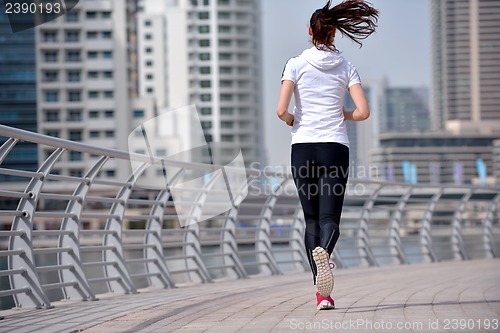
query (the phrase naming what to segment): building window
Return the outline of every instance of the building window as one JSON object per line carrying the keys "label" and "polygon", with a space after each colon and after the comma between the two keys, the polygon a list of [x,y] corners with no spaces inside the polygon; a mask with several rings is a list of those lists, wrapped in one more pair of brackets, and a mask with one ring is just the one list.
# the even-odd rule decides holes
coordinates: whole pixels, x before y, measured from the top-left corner
{"label": "building window", "polygon": [[97,39],[97,37],[98,35],[96,31],[87,31],[86,36],[87,34],[87,39]]}
{"label": "building window", "polygon": [[43,76],[43,81],[46,82],[57,82],[58,80],[58,72],[56,71],[44,71]]}
{"label": "building window", "polygon": [[148,33],[149,34],[145,34],[145,39],[147,40],[151,40],[152,39],[152,35]]}
{"label": "building window", "polygon": [[202,25],[201,27],[200,25],[198,29],[200,33],[209,33],[210,31],[209,26],[207,25]]}
{"label": "building window", "polygon": [[69,161],[81,161],[82,159],[82,153],[78,151],[70,151]]}
{"label": "building window", "polygon": [[58,55],[57,51],[46,51],[44,54],[44,61],[52,63],[53,62],[57,62],[58,60]]}
{"label": "building window", "polygon": [[207,81],[200,81],[200,86],[203,88],[210,88],[211,86],[211,81],[205,80]]}
{"label": "building window", "polygon": [[104,91],[104,97],[107,98],[113,98],[114,94],[114,92],[112,91]]}
{"label": "building window", "polygon": [[220,53],[219,56],[220,60],[231,60],[232,58],[232,54],[228,53]]}
{"label": "building window", "polygon": [[105,137],[108,138],[114,138],[115,134],[116,133],[112,130],[109,130],[105,131]]}
{"label": "building window", "polygon": [[93,11],[87,11],[86,14],[86,18],[89,19],[96,19],[97,17],[97,12]]}
{"label": "building window", "polygon": [[221,108],[221,114],[224,115],[232,115],[234,111],[232,108]]}
{"label": "building window", "polygon": [[223,87],[231,87],[233,86],[233,82],[228,80],[221,80],[220,82],[220,86]]}
{"label": "building window", "polygon": [[79,31],[66,31],[65,37],[65,41],[68,42],[77,42],[79,41],[79,37],[80,35]]}
{"label": "building window", "polygon": [[55,137],[59,138],[60,136],[60,132],[57,130],[46,130],[45,133],[45,135],[53,137]]}
{"label": "building window", "polygon": [[147,62],[146,60],[146,65],[147,67],[151,67],[153,65],[153,61],[149,60]]}
{"label": "building window", "polygon": [[66,22],[78,22],[79,20],[79,12],[77,11],[70,11],[65,14],[65,18]]}
{"label": "building window", "polygon": [[44,42],[57,42],[57,32],[55,31],[45,31],[43,34],[43,38]]}
{"label": "building window", "polygon": [[137,110],[133,110],[133,117],[136,118],[143,118],[145,114],[145,111],[141,109],[135,109]]}
{"label": "building window", "polygon": [[70,121],[81,121],[82,119],[82,114],[81,110],[69,110],[67,120]]}
{"label": "building window", "polygon": [[112,32],[110,31],[102,31],[101,34],[103,39],[111,39],[112,37]]}
{"label": "building window", "polygon": [[204,115],[211,115],[212,113],[212,109],[207,107],[203,107],[205,108],[201,108],[201,114]]}
{"label": "building window", "polygon": [[154,92],[154,88],[152,87],[147,87],[146,91],[148,92],[146,93],[153,93]]}
{"label": "building window", "polygon": [[230,46],[232,45],[232,41],[228,39],[220,39],[219,42],[219,46]]}
{"label": "building window", "polygon": [[232,69],[231,67],[227,67],[223,66],[221,67],[220,68],[220,73],[223,74],[228,74],[232,73]]}
{"label": "building window", "polygon": [[80,130],[70,130],[69,132],[68,139],[72,141],[81,141],[82,139],[82,131]]}
{"label": "building window", "polygon": [[152,25],[152,24],[151,20],[145,20],[144,23],[144,25],[148,27]]}
{"label": "building window", "polygon": [[57,122],[60,120],[59,117],[60,114],[59,111],[55,110],[51,110],[49,111],[45,111],[45,121],[50,122]]}
{"label": "building window", "polygon": [[200,96],[200,100],[204,102],[212,101],[211,100],[211,94],[201,94]]}
{"label": "building window", "polygon": [[146,77],[147,80],[152,80],[154,78],[153,74],[147,74]]}
{"label": "building window", "polygon": [[87,72],[87,75],[88,79],[97,79],[98,77],[98,72],[96,71],[91,71]]}
{"label": "building window", "polygon": [[80,51],[70,50],[69,49],[66,53],[66,62],[80,62],[81,60],[80,55]]}
{"label": "building window", "polygon": [[107,170],[105,171],[106,177],[115,177],[116,173],[116,171],[114,170]]}
{"label": "building window", "polygon": [[211,70],[211,68],[209,67],[200,67],[200,73],[203,74],[210,74]]}
{"label": "building window", "polygon": [[107,59],[111,59],[113,56],[113,52],[111,51],[103,51],[102,54],[103,58]]}
{"label": "building window", "polygon": [[83,170],[79,169],[73,169],[69,171],[69,175],[72,177],[77,177],[79,178],[83,177]]}
{"label": "building window", "polygon": [[146,47],[145,52],[148,53],[152,53],[153,50],[152,47]]}
{"label": "building window", "polygon": [[221,128],[226,129],[234,128],[233,127],[233,122],[224,121],[222,122],[221,123]]}
{"label": "building window", "polygon": [[199,55],[199,59],[203,61],[207,61],[210,60],[210,54],[208,53],[200,53]]}
{"label": "building window", "polygon": [[103,77],[107,79],[109,79],[113,78],[113,72],[111,71],[104,71],[103,73]]}
{"label": "building window", "polygon": [[111,18],[111,12],[109,11],[103,11],[102,13],[102,17],[103,19],[107,19]]}
{"label": "building window", "polygon": [[220,97],[221,101],[232,101],[233,99],[233,95],[229,94],[221,94]]}
{"label": "building window", "polygon": [[107,118],[114,118],[114,111],[110,110],[106,110],[105,112],[104,110],[104,117]]}
{"label": "building window", "polygon": [[97,99],[99,96],[99,92],[97,91],[89,91],[88,94],[88,98],[91,99]]}
{"label": "building window", "polygon": [[96,59],[98,55],[99,54],[95,51],[88,51],[87,54],[87,58],[90,59]]}
{"label": "building window", "polygon": [[92,138],[99,138],[100,136],[100,132],[98,131],[90,131],[89,133],[89,137]]}
{"label": "building window", "polygon": [[199,42],[199,46],[202,47],[209,47],[210,45],[210,40],[200,40]]}
{"label": "building window", "polygon": [[198,13],[198,17],[200,20],[204,20],[209,19],[209,13],[207,12],[200,12]]}
{"label": "building window", "polygon": [[90,119],[94,119],[99,118],[99,111],[89,111],[89,117]]}
{"label": "building window", "polygon": [[58,102],[59,100],[59,92],[57,91],[46,91],[44,95],[44,101],[47,102]]}
{"label": "building window", "polygon": [[80,71],[68,71],[67,74],[67,81],[70,82],[79,82],[80,80]]}
{"label": "building window", "polygon": [[211,129],[212,127],[212,122],[208,121],[202,121],[201,124],[203,129]]}
{"label": "building window", "polygon": [[69,92],[68,90],[68,101],[71,102],[77,102],[81,101],[81,92],[79,91],[74,90],[70,90]]}
{"label": "building window", "polygon": [[219,12],[218,14],[218,18],[221,19],[230,19],[231,15],[231,13],[229,12]]}

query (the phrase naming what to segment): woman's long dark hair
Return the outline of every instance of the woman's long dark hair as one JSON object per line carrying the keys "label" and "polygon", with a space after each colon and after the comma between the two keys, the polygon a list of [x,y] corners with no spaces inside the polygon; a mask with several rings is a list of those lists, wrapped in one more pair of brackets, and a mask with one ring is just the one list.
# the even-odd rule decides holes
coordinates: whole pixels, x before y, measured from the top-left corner
{"label": "woman's long dark hair", "polygon": [[312,43],[319,49],[324,49],[337,50],[333,44],[334,34],[337,29],[345,36],[362,46],[362,41],[372,34],[377,26],[379,11],[363,0],[346,0],[330,9],[332,0],[329,0],[324,7],[315,11],[312,15],[310,21],[310,26],[312,30]]}

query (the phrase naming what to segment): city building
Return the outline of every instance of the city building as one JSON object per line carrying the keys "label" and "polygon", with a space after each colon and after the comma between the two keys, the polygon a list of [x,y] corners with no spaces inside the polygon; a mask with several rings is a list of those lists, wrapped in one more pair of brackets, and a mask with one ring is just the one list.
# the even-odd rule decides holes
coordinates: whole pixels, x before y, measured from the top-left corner
{"label": "city building", "polygon": [[385,86],[382,92],[380,111],[380,124],[379,128],[381,134],[389,132],[416,132],[429,130],[429,122],[430,118],[429,111],[429,93],[427,88],[391,87]]}
{"label": "city building", "polygon": [[[0,124],[35,132],[37,129],[36,86],[35,39],[34,29],[13,33],[7,15],[3,10],[0,14],[0,69]],[[1,167],[33,171],[37,170],[38,163],[37,146],[31,143],[19,142],[12,151],[2,163]],[[22,180],[17,177],[8,175],[0,175],[0,183],[17,181]],[[18,16],[18,23],[21,24],[24,18],[30,24],[31,16]],[[8,139],[0,136],[0,146]]]}
{"label": "city building", "polygon": [[456,134],[462,133],[493,134],[500,136],[500,44],[497,39],[500,32],[500,2],[488,0],[431,0],[432,26],[433,90],[433,123],[436,129],[445,129]]}
{"label": "city building", "polygon": [[[499,164],[494,162],[493,156],[494,147],[495,136],[467,134],[458,135],[442,132],[428,132],[424,133],[386,133],[380,135],[380,147],[373,149],[371,154],[372,165],[378,169],[379,178],[393,182],[442,183],[473,184],[480,183],[477,164],[480,160],[486,167],[486,181],[490,184],[494,183],[493,175],[498,174]],[[410,175],[412,168],[415,175]]]}
{"label": "city building", "polygon": [[139,81],[139,89],[141,97],[154,97],[160,113],[164,110],[173,110],[194,104],[197,109],[207,142],[215,142],[228,163],[241,151],[247,165],[256,161],[265,163],[262,119],[262,115],[260,23],[260,0],[181,0],[177,1],[151,0],[143,0],[140,5],[143,11],[138,15],[138,50],[140,74]]}
{"label": "city building", "polygon": [[[137,97],[137,44],[135,19],[138,4],[133,0],[81,0],[77,6],[64,15],[40,25],[35,29],[36,39],[37,104],[38,128],[39,133],[108,148],[127,149],[127,138],[131,129],[131,112],[130,99]],[[95,157],[70,151],[62,157],[52,172],[70,176],[82,176],[97,161]],[[110,161],[102,170],[101,176],[112,179],[126,177],[130,170],[119,166]],[[39,162],[45,160],[51,151],[44,147],[39,147]]]}

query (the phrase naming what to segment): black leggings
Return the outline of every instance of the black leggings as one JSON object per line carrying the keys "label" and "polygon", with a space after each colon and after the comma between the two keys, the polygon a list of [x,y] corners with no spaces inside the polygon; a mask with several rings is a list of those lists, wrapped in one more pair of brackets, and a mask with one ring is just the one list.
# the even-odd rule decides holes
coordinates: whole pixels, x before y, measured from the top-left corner
{"label": "black leggings", "polygon": [[339,226],[348,176],[349,156],[349,147],[339,143],[327,142],[329,143],[305,143],[293,144],[291,158],[292,172],[298,192],[306,223],[305,238],[305,245],[306,251],[313,275],[314,280],[317,273],[317,269],[312,257],[312,250],[318,246],[324,247],[331,256],[340,234]]}

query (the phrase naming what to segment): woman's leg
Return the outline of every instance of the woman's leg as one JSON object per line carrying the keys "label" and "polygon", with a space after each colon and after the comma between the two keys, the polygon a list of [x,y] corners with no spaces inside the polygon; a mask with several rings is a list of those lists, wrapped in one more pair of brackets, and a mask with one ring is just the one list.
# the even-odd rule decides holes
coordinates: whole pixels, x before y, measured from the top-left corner
{"label": "woman's leg", "polygon": [[344,145],[336,143],[328,143],[321,146],[319,157],[319,164],[327,167],[322,169],[324,172],[319,177],[320,194],[319,201],[320,246],[326,249],[329,255],[331,255],[340,235],[340,228],[339,228],[344,198],[348,176],[349,158],[349,149]]}
{"label": "woman's leg", "polygon": [[318,176],[313,172],[316,162],[314,144],[305,143],[307,144],[294,144],[292,147],[292,172],[304,215],[306,227],[304,239],[306,252],[313,276],[314,283],[317,273],[317,269],[312,256],[312,250],[320,245],[319,205],[319,197],[317,189],[318,185]]}

